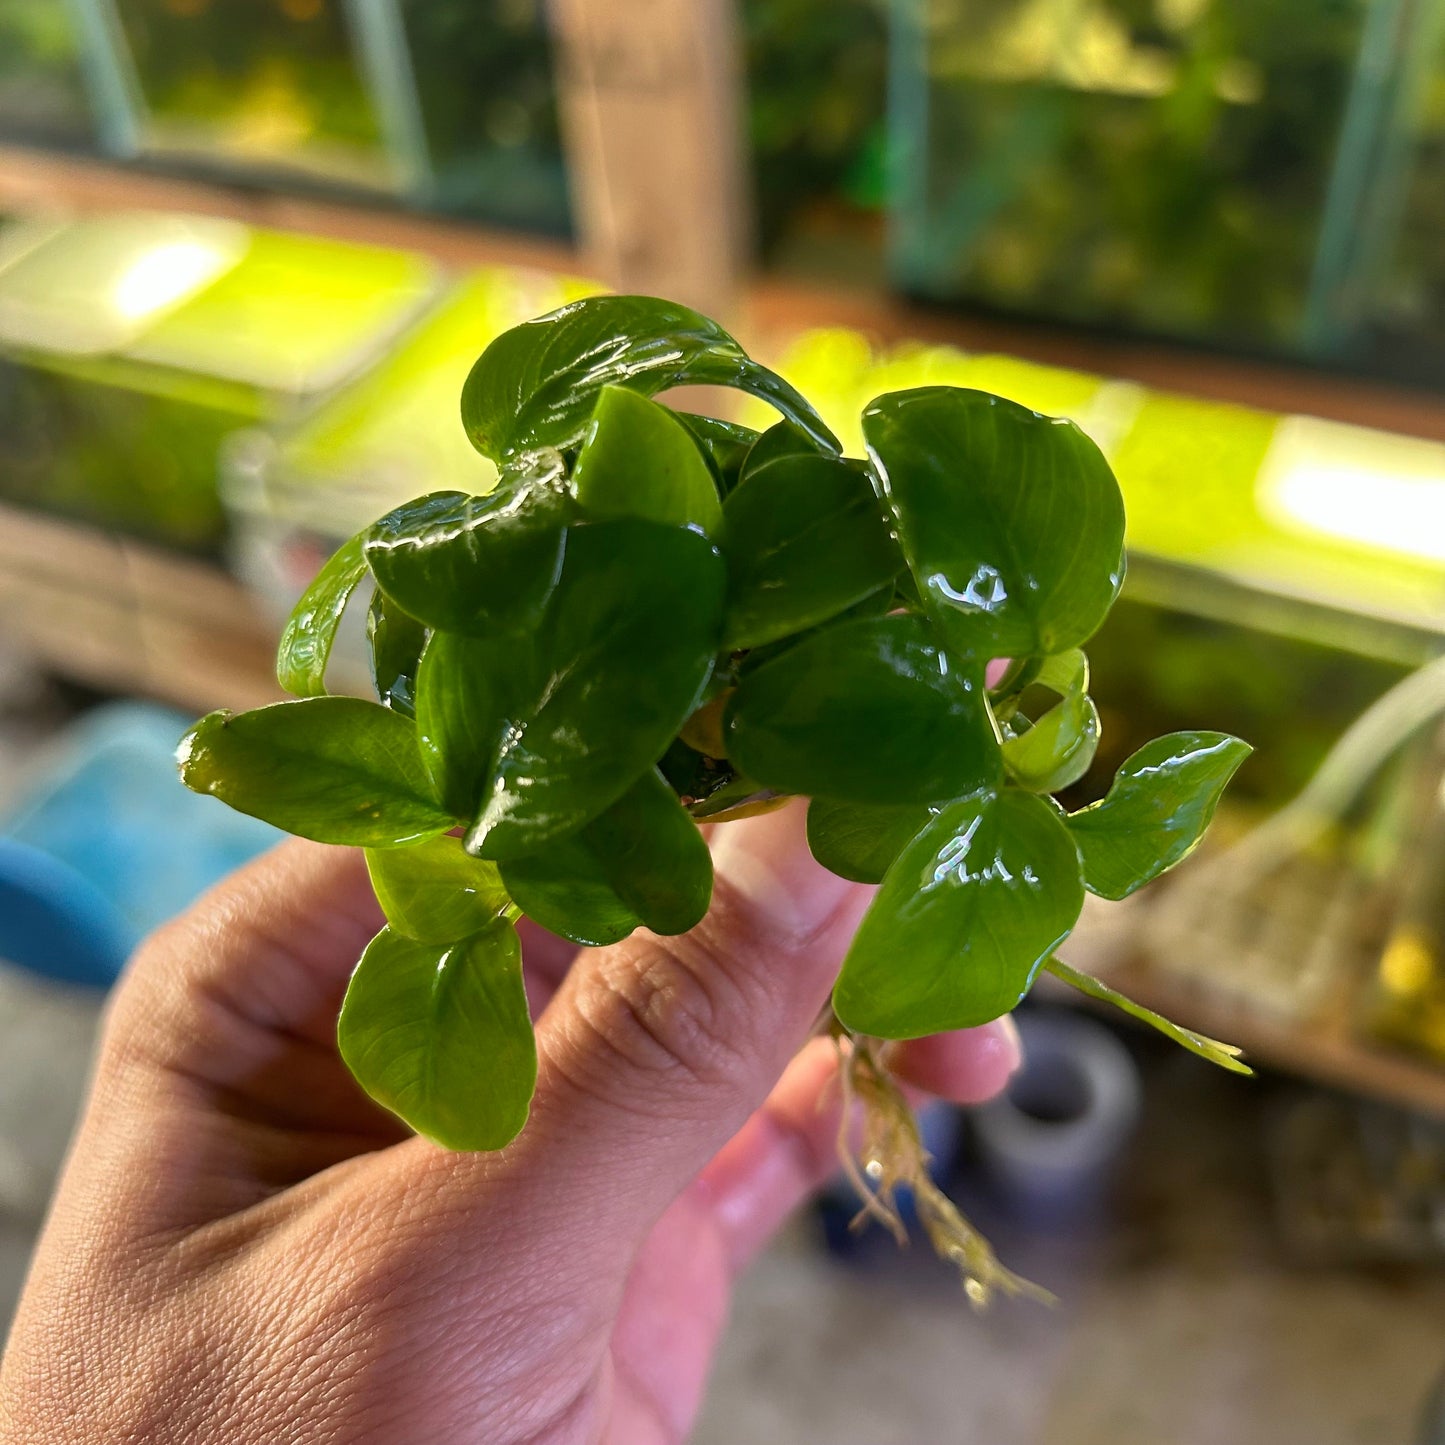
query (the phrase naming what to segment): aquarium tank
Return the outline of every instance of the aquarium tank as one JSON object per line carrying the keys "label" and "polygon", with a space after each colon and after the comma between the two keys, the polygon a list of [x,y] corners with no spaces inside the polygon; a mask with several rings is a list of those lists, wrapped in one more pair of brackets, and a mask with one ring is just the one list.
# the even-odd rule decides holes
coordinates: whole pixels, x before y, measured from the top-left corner
{"label": "aquarium tank", "polygon": [[0,5],[0,138],[82,148],[92,144],[94,129],[90,105],[85,88],[81,49],[71,7],[60,0],[4,0]]}
{"label": "aquarium tank", "polygon": [[138,144],[143,152],[205,165],[269,174],[283,173],[372,190],[398,187],[403,177],[386,147],[381,118],[367,85],[355,34],[342,0],[114,0],[127,67],[134,81]]}
{"label": "aquarium tank", "polygon": [[1438,243],[1445,217],[1445,6],[1431,0],[1069,0],[896,0],[892,7],[890,117],[894,170],[890,262],[896,284],[917,298],[1439,382],[1445,251]]}

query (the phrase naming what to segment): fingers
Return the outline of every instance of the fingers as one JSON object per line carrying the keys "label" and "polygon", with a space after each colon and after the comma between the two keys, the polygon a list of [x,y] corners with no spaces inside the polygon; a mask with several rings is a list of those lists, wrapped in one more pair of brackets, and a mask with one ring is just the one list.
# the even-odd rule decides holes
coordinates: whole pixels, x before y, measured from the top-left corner
{"label": "fingers", "polygon": [[753,1114],[704,1171],[698,1186],[725,1240],[730,1265],[737,1273],[762,1249],[795,1208],[832,1177],[838,1167],[836,1148],[843,1098],[837,1083],[838,1050],[830,1039],[816,1037],[798,1054],[761,1108]]}
{"label": "fingers", "polygon": [[[616,947],[582,952],[538,1023],[539,1081],[530,1124],[516,1146],[586,1211],[584,1228],[618,1254],[634,1243],[761,1103],[807,1037],[825,1004],[841,958],[870,893],[822,870],[806,852],[803,809],[796,807],[720,829],[713,845],[717,877],[712,911],[698,928],[681,938],[660,939],[642,932]],[[492,1173],[478,1162],[473,1178]],[[464,1190],[468,1170],[456,1173]]]}
{"label": "fingers", "polygon": [[[838,1053],[830,1039],[813,1039],[794,1060],[770,1096],[705,1170],[699,1185],[726,1242],[733,1270],[743,1269],[798,1206],[838,1171],[837,1147],[843,1095],[837,1081]],[[899,1077],[926,1092],[956,1102],[979,1102],[1000,1092],[1021,1061],[1017,1030],[1007,1017],[983,1027],[912,1041],[891,1051],[890,1066]]]}
{"label": "fingers", "polygon": [[211,890],[196,905],[146,940],[130,963],[114,1002],[111,1032],[133,1034],[160,1058],[221,1076],[229,1069],[245,1069],[266,1035],[279,1035],[335,1056],[335,1017],[350,974],[366,944],[384,922],[359,851],[294,840],[279,845]]}
{"label": "fingers", "polygon": [[580,951],[577,945],[546,930],[527,917],[517,922],[517,931],[521,940],[524,962],[524,978],[530,1010],[534,1019],[542,1014]]}
{"label": "fingers", "polygon": [[1012,1019],[1006,1016],[982,1027],[929,1036],[889,1046],[883,1058],[893,1075],[921,1092],[962,1104],[979,1103],[999,1093],[1023,1060],[1018,1030]]}

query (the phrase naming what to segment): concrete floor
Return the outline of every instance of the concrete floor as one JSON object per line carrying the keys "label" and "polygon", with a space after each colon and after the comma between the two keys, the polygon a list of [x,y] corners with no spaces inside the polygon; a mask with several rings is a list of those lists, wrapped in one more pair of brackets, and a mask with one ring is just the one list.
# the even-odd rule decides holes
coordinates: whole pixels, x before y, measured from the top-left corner
{"label": "concrete floor", "polygon": [[847,1442],[856,1445],[1246,1445],[1414,1445],[1424,1398],[1445,1363],[1445,1279],[1439,1272],[1301,1268],[1286,1259],[1273,1230],[1260,1124],[1276,1090],[1233,1080],[1187,1058],[1171,1059],[1150,1048],[1145,1060],[1149,1104],[1109,1205],[1029,1228],[1000,1216],[986,1191],[963,1181],[963,1200],[1009,1264],[1059,1295],[1057,1309],[1006,1301],[979,1317],[963,1307],[952,1277],[917,1248],[902,1260],[883,1239],[851,1268],[819,1256],[812,1231],[801,1221],[744,1284],[697,1445]]}
{"label": "concrete floor", "polygon": [[[822,1250],[816,1215],[800,1218],[742,1285],[696,1445],[1296,1445],[1417,1445],[1422,1400],[1445,1363],[1445,1273],[1418,1269],[1303,1268],[1290,1262],[1273,1229],[1262,1127],[1283,1086],[1240,1081],[1131,1033],[1146,1080],[1146,1109],[1107,1202],[1026,1224],[969,1167],[966,1143],[960,1201],[1010,1265],[1060,1295],[1057,1309],[1006,1301],[979,1317],[966,1308],[955,1279],[920,1246],[901,1254],[882,1237],[865,1238],[842,1261]],[[0,1329],[8,1318],[86,1075],[97,1014],[93,996],[48,987],[0,965]],[[47,734],[46,713],[31,708],[0,722],[0,803]]]}

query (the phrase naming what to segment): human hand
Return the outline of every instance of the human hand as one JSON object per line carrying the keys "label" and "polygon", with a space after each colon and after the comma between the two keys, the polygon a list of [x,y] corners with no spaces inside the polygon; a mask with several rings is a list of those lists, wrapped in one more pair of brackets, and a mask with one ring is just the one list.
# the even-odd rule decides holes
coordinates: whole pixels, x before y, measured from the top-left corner
{"label": "human hand", "polygon": [[[541,1069],[530,1123],[513,1145],[494,1155],[453,1155],[410,1133],[360,1093],[335,1051],[335,1017],[350,969],[381,921],[359,853],[291,841],[240,873],[143,945],[112,1001],[90,1096],[0,1370],[0,1439],[7,1445],[95,1442],[434,1445],[606,1442],[610,1445],[674,1445],[692,1427],[733,1281],[791,1210],[833,1171],[838,1104],[831,1042],[809,1037],[870,891],[828,875],[806,855],[799,807],[715,830],[717,885],[709,918],[684,938],[637,935],[609,949],[582,950],[524,929]],[[1019,1060],[1015,1033],[1003,1023],[898,1047],[894,1071],[920,1088],[968,1101],[997,1092]]]}

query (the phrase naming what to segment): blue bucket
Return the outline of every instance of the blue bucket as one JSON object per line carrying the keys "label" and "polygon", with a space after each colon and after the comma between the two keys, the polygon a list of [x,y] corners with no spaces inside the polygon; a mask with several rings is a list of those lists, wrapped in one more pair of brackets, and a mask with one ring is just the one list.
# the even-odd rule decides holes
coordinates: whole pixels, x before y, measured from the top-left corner
{"label": "blue bucket", "polygon": [[175,748],[191,719],[150,703],[103,704],[68,729],[59,741],[50,766],[0,826],[0,958],[58,980],[108,988],[141,937],[182,910],[218,880],[280,839],[279,831],[187,790],[176,775]]}

